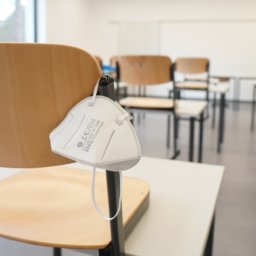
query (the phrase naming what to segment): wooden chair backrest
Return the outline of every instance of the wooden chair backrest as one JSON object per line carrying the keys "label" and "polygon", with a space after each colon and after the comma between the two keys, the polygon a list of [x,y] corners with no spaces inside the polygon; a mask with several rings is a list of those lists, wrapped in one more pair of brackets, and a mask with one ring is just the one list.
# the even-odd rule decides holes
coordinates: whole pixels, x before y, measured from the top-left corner
{"label": "wooden chair backrest", "polygon": [[177,58],[175,64],[175,71],[177,71],[186,74],[192,74],[207,73],[209,69],[209,59],[205,58]]}
{"label": "wooden chair backrest", "polygon": [[98,63],[101,69],[103,66],[103,62],[101,57],[97,55],[94,55],[94,57]]}
{"label": "wooden chair backrest", "polygon": [[129,55],[125,56],[115,56],[111,58],[111,64],[117,64],[117,73],[118,80],[128,83],[130,85],[137,85],[141,86],[146,85],[159,84],[171,81],[171,59],[166,56],[161,56],[139,55]]}
{"label": "wooden chair backrest", "polygon": [[49,134],[64,118],[70,109],[77,103],[91,94],[95,85],[101,74],[99,67],[94,58],[88,53],[76,48],[72,47],[56,45],[38,44],[18,44],[0,43],[0,116],[1,120],[0,125],[0,166],[5,167],[19,167],[23,168],[48,166],[64,164],[70,161],[53,153],[50,148]]}

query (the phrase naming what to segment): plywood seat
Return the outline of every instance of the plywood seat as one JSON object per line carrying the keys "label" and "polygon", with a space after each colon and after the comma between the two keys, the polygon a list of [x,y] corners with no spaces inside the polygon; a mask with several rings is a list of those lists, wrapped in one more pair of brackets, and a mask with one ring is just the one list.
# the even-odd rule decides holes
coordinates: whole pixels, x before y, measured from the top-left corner
{"label": "plywood seat", "polygon": [[[75,248],[98,249],[105,248],[111,241],[109,222],[102,219],[93,206],[91,199],[90,185],[91,181],[91,171],[64,167],[30,169],[1,181],[0,184],[0,236],[7,238],[39,245],[56,247]],[[148,196],[149,192],[149,187],[145,182],[139,179],[125,177],[123,183],[123,217],[124,227],[128,224],[135,212]],[[96,195],[98,203],[104,212],[108,213],[108,204],[106,184],[106,178],[104,174],[98,174],[96,180]]]}
{"label": "plywood seat", "polygon": [[136,108],[155,109],[169,109],[169,110],[173,108],[174,104],[173,105],[173,100],[169,99],[156,98],[146,97],[129,97],[122,99],[118,102],[124,107],[131,108]]}
{"label": "plywood seat", "polygon": [[177,115],[180,116],[197,117],[206,109],[207,105],[207,101],[186,100],[176,100],[175,103],[175,110]]}
{"label": "plywood seat", "polygon": [[208,88],[208,84],[202,83],[177,83],[176,86],[176,88],[185,89],[201,90],[206,89]]}
{"label": "plywood seat", "polygon": [[[128,108],[149,109],[168,110],[173,109],[174,105],[174,101],[171,99],[154,98],[144,97],[127,97],[127,98],[120,100],[120,104],[124,107]],[[175,111],[178,116],[191,116],[196,117],[200,115],[204,110],[207,106],[207,101],[185,100],[175,100]]]}

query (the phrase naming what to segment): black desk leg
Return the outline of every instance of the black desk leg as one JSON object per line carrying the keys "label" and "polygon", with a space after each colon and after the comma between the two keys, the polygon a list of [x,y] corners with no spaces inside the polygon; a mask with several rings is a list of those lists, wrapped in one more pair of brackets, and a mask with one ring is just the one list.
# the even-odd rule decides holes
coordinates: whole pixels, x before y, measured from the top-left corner
{"label": "black desk leg", "polygon": [[221,94],[220,105],[220,109],[219,122],[218,139],[217,152],[220,153],[221,151],[221,144],[223,143],[224,137],[224,119],[225,103],[225,94],[223,94],[225,93]]}
{"label": "black desk leg", "polygon": [[256,99],[256,85],[254,85],[253,92],[252,108],[251,124],[251,131],[254,131],[255,113]]}
{"label": "black desk leg", "polygon": [[56,256],[61,256],[62,255],[61,250],[61,248],[53,248],[53,255]]}
{"label": "black desk leg", "polygon": [[201,163],[202,163],[202,159],[203,145],[203,137],[204,121],[204,113],[202,112],[200,116],[199,125],[199,145],[198,158],[198,162]]}
{"label": "black desk leg", "polygon": [[213,252],[213,248],[214,236],[214,228],[215,220],[215,216],[214,214],[212,221],[211,227],[209,232],[207,241],[203,256],[212,256]]}
{"label": "black desk leg", "polygon": [[196,118],[192,117],[190,119],[190,128],[189,135],[190,133],[189,138],[189,161],[192,162],[193,162],[194,145],[194,129],[195,119]]}

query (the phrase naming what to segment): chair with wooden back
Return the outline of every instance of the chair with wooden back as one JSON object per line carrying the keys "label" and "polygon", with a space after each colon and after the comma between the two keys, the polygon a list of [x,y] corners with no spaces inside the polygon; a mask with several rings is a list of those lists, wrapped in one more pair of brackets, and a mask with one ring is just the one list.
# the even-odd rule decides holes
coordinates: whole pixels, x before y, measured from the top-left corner
{"label": "chair with wooden back", "polygon": [[[136,85],[141,87],[150,86],[158,86],[164,83],[171,82],[173,77],[173,71],[171,59],[167,56],[134,55],[129,55],[125,56],[114,56],[112,59],[116,62],[117,76],[117,84],[120,82],[124,82],[132,86]],[[167,147],[169,147],[170,131],[170,113],[173,113],[174,137],[173,141],[174,145],[174,153],[173,158],[177,157],[179,153],[176,142],[177,136],[177,120],[182,116],[188,116],[191,122],[191,126],[193,131],[195,117],[200,116],[200,125],[202,122],[201,116],[207,104],[205,101],[201,103],[194,101],[186,102],[181,100],[177,101],[175,98],[176,93],[174,93],[174,99],[151,97],[127,97],[119,100],[120,104],[131,112],[135,110],[153,110],[164,111],[168,113],[167,126]],[[193,162],[193,137],[191,132],[190,141],[189,160]],[[202,161],[201,153],[199,153],[199,161]],[[202,147],[202,139],[199,146]],[[203,135],[200,135],[201,140]]]}
{"label": "chair with wooden back", "polygon": [[[171,59],[166,56],[129,55],[125,56],[115,56],[113,59],[115,60],[117,73],[117,85],[121,82],[125,82],[130,86],[136,86],[143,87],[153,85],[157,86],[171,81]],[[147,109],[174,109],[174,103],[165,99],[158,99],[150,97],[129,97],[120,100],[120,104],[126,107],[139,107]]]}
{"label": "chair with wooden back", "polygon": [[[38,245],[54,247],[54,255],[60,255],[60,248],[103,249],[111,242],[110,227],[96,212],[90,201],[90,173],[66,166],[60,166],[71,162],[70,160],[52,153],[49,141],[49,134],[64,118],[72,107],[81,100],[91,95],[95,85],[101,74],[99,66],[90,54],[82,50],[72,47],[56,45],[38,44],[16,44],[0,43],[0,118],[0,167],[22,168],[22,172],[0,181],[0,236],[19,241]],[[126,225],[133,215],[135,210],[145,200],[140,196],[149,188],[144,184],[133,180],[129,181],[124,180],[124,224]],[[99,196],[99,203],[107,206],[105,175],[99,177],[96,189],[100,189]],[[133,194],[129,200],[131,192]]]}
{"label": "chair with wooden back", "polygon": [[[171,67],[172,63],[170,58],[167,56],[143,55],[121,55],[119,56],[115,56],[111,58],[112,66],[115,62],[117,73],[117,92],[119,87],[119,83],[123,82],[132,87],[136,86],[140,88],[144,88],[147,86],[158,86],[171,81],[172,77],[171,71],[172,71]],[[137,110],[142,111],[155,110],[166,111],[168,114],[167,137],[167,147],[169,147],[170,133],[169,135],[170,125],[170,113],[174,113],[174,109],[175,105],[173,100],[166,98],[147,97],[144,95],[139,94],[138,97],[134,96],[130,97],[126,97],[119,100],[120,104],[131,112]],[[174,158],[177,156],[176,141],[174,141]]]}
{"label": "chair with wooden back", "polygon": [[101,57],[97,55],[94,55],[94,57],[98,63],[101,69],[103,68],[103,62]]}
{"label": "chair with wooden back", "polygon": [[[204,91],[205,95],[204,99],[208,101],[209,97],[209,59],[205,58],[177,58],[174,64],[174,85],[175,89],[181,92],[183,90],[191,90]],[[180,79],[176,77],[180,74]]]}

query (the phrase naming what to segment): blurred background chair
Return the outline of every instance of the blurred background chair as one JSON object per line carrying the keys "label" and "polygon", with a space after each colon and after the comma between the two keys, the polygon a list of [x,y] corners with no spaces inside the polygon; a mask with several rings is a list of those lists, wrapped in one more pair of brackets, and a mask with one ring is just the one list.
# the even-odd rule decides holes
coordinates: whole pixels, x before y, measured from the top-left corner
{"label": "blurred background chair", "polygon": [[[203,124],[202,115],[207,105],[207,101],[199,102],[194,101],[186,102],[181,100],[177,101],[175,98],[176,93],[174,93],[174,98],[172,99],[156,97],[135,96],[123,98],[119,100],[120,104],[131,112],[140,111],[161,111],[167,113],[167,147],[170,147],[170,115],[173,114],[173,154],[172,158],[176,158],[179,154],[179,150],[177,148],[177,131],[178,127],[176,121],[179,117],[185,116],[189,118],[190,122],[189,151],[189,160],[193,161],[194,128],[194,122],[196,117],[199,117],[200,122],[199,151],[199,161],[202,161],[202,154],[201,150],[202,146],[202,136]],[[143,88],[146,86],[158,86],[164,83],[170,83],[172,80],[173,72],[171,59],[167,56],[136,55],[129,55],[125,56],[115,56],[114,59],[116,64],[117,76],[117,89],[120,82],[124,82],[130,86],[138,86]]]}
{"label": "blurred background chair", "polygon": [[101,57],[97,55],[94,55],[94,57],[98,63],[101,69],[103,68],[103,62]]}
{"label": "blurred background chair", "polygon": [[[144,111],[143,110],[153,111],[156,110],[167,111],[168,117],[168,125],[167,129],[170,129],[170,116],[169,114],[173,112],[174,102],[167,99],[161,98],[151,97],[147,97],[143,94],[139,93],[138,97],[134,95],[131,97],[127,97],[127,95],[123,95],[123,97],[120,97],[119,89],[120,83],[124,83],[128,86],[133,87],[140,87],[139,91],[144,91],[145,86],[158,86],[164,83],[170,82],[172,78],[171,69],[171,59],[166,56],[135,55],[129,55],[125,56],[115,56],[111,58],[111,63],[116,66],[117,94],[117,98],[119,99],[119,103],[124,107],[128,108],[132,113],[136,110]],[[169,131],[167,131],[167,145],[169,148],[170,135]],[[176,149],[176,144],[174,146]]]}
{"label": "blurred background chair", "polygon": [[[203,91],[204,93],[202,99],[208,101],[209,99],[209,59],[205,58],[177,58],[174,64],[174,78],[173,80],[175,89],[178,93],[178,97],[182,99],[182,91]],[[185,98],[191,98],[187,93]]]}

